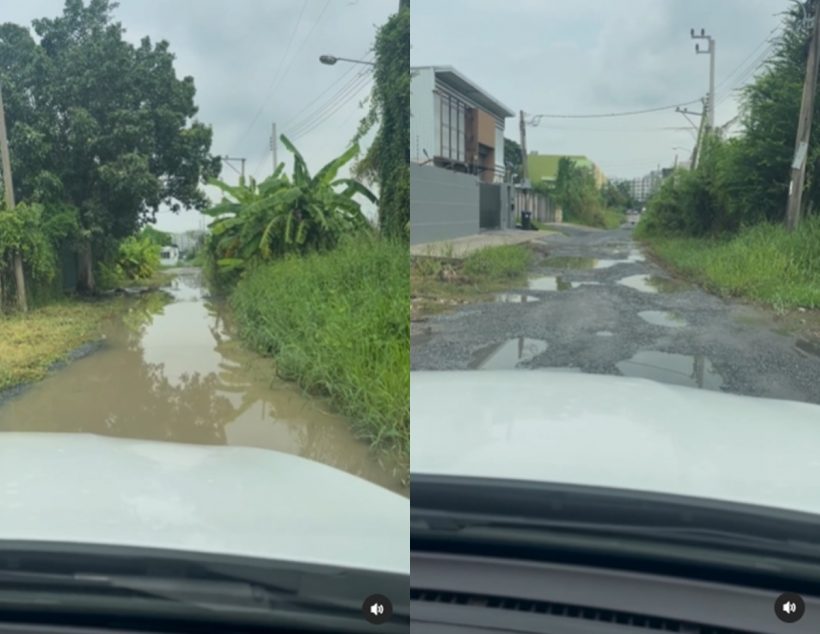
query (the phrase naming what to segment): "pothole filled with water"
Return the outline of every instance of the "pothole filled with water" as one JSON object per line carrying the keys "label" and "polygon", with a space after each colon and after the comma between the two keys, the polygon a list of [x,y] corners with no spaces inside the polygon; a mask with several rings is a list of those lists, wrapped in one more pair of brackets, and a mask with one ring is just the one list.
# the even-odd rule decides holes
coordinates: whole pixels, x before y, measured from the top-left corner
{"label": "pothole filled with water", "polygon": [[469,365],[471,369],[497,370],[506,369],[513,369],[529,361],[546,350],[548,346],[547,341],[522,337],[517,337],[484,347],[475,352]]}
{"label": "pothole filled with water", "polygon": [[545,276],[543,277],[533,278],[528,281],[528,287],[530,290],[545,291],[562,291],[571,289],[572,285],[570,282],[566,281],[560,276]]}
{"label": "pothole filled with water", "polygon": [[688,386],[718,391],[724,382],[723,378],[715,369],[710,360],[703,355],[687,355],[672,353],[646,350],[637,352],[631,359],[619,361],[616,365],[621,374],[627,376],[645,378],[664,383]]}
{"label": "pothole filled with water", "polygon": [[679,328],[686,326],[687,322],[681,317],[675,313],[664,311],[641,311],[638,314],[643,320],[650,324],[664,327]]}
{"label": "pothole filled with water", "polygon": [[539,301],[538,297],[530,295],[518,293],[500,293],[495,296],[495,301],[498,303],[530,303]]}
{"label": "pothole filled with water", "polygon": [[681,291],[688,287],[684,282],[663,277],[643,274],[630,276],[617,281],[620,284],[642,292],[653,293],[665,293]]}

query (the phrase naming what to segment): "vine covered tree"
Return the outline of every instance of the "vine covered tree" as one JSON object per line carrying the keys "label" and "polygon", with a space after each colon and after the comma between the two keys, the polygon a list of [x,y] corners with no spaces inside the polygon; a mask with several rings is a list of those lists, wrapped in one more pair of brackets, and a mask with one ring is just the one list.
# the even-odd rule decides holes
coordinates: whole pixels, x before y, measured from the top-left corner
{"label": "vine covered tree", "polygon": [[379,215],[379,224],[382,234],[389,237],[404,238],[408,237],[410,190],[409,163],[410,35],[410,2],[402,2],[399,10],[379,29],[374,47],[375,55],[374,89],[371,98],[371,109],[362,122],[354,139],[357,143],[379,120],[380,124],[376,137],[366,154],[356,166],[355,174],[378,182],[380,194]]}

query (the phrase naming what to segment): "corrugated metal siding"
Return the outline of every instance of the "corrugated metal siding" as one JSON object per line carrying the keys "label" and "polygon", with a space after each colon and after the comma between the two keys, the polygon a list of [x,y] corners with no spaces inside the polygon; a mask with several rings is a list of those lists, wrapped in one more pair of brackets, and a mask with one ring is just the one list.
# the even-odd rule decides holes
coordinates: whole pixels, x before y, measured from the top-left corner
{"label": "corrugated metal siding", "polygon": [[411,164],[410,168],[411,186],[410,218],[411,228],[411,245],[445,240],[478,234],[480,229],[479,224],[479,183],[477,177],[473,175],[463,174],[436,167]]}

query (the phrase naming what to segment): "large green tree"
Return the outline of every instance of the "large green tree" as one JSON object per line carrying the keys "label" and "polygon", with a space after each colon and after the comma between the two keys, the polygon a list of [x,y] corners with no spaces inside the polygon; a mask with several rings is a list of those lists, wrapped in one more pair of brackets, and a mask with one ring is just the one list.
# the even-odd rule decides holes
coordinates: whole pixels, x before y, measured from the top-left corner
{"label": "large green tree", "polygon": [[198,184],[219,174],[220,160],[210,154],[211,128],[196,120],[195,89],[192,77],[177,78],[168,42],[153,43],[146,36],[137,47],[124,40],[123,25],[112,20],[112,12],[118,5],[110,0],[66,0],[62,16],[33,21],[36,40],[26,28],[7,23],[0,26],[0,78],[3,82],[17,199],[69,204],[76,212],[79,228],[77,240],[81,261],[81,286],[93,290],[95,285],[92,265],[95,248],[135,233],[140,225],[153,220],[164,203],[174,211],[186,208],[204,209],[209,204]]}

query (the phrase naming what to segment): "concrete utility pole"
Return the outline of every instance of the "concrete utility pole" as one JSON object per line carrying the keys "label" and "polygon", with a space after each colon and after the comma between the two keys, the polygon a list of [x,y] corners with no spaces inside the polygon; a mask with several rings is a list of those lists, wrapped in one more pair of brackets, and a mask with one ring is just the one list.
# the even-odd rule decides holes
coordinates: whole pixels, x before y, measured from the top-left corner
{"label": "concrete utility pole", "polygon": [[710,54],[710,59],[709,97],[708,98],[709,102],[708,119],[707,123],[710,130],[714,128],[715,122],[714,105],[715,107],[715,48],[716,44],[714,38],[706,34],[704,29],[702,28],[699,35],[696,35],[694,29],[690,29],[690,35],[692,39],[704,39],[708,40],[709,46],[708,50],[701,51],[699,44],[695,45],[696,54]]}
{"label": "concrete utility pole", "polygon": [[[0,151],[2,163],[5,204],[9,211],[14,210],[15,204],[10,160],[2,95],[2,87],[0,87]],[[17,301],[19,310],[27,313],[27,302],[24,273],[21,253],[18,247],[14,253],[14,268],[17,291]]]}
{"label": "concrete utility pole", "polygon": [[[698,130],[698,133],[691,161],[693,171],[697,166],[700,155],[701,145],[704,137],[706,120],[706,115],[704,114],[701,118],[700,126]],[[708,105],[708,97],[703,100],[704,112],[706,112]]]}
{"label": "concrete utility pole", "polygon": [[270,142],[270,146],[272,151],[273,163],[273,171],[275,172],[278,164],[277,161],[277,149],[278,141],[276,131],[276,123],[272,123],[272,134]]}
{"label": "concrete utility pole", "polygon": [[522,156],[523,178],[525,186],[529,186],[528,161],[528,157],[526,143],[526,128],[523,110],[520,110],[520,120],[519,124],[520,134],[520,141]]}
{"label": "concrete utility pole", "polygon": [[809,141],[811,132],[815,96],[817,85],[818,62],[820,58],[817,51],[820,44],[820,8],[815,3],[815,12],[806,66],[806,70],[795,147],[794,159],[792,164],[786,218],[787,229],[795,230],[800,223],[803,192]]}

